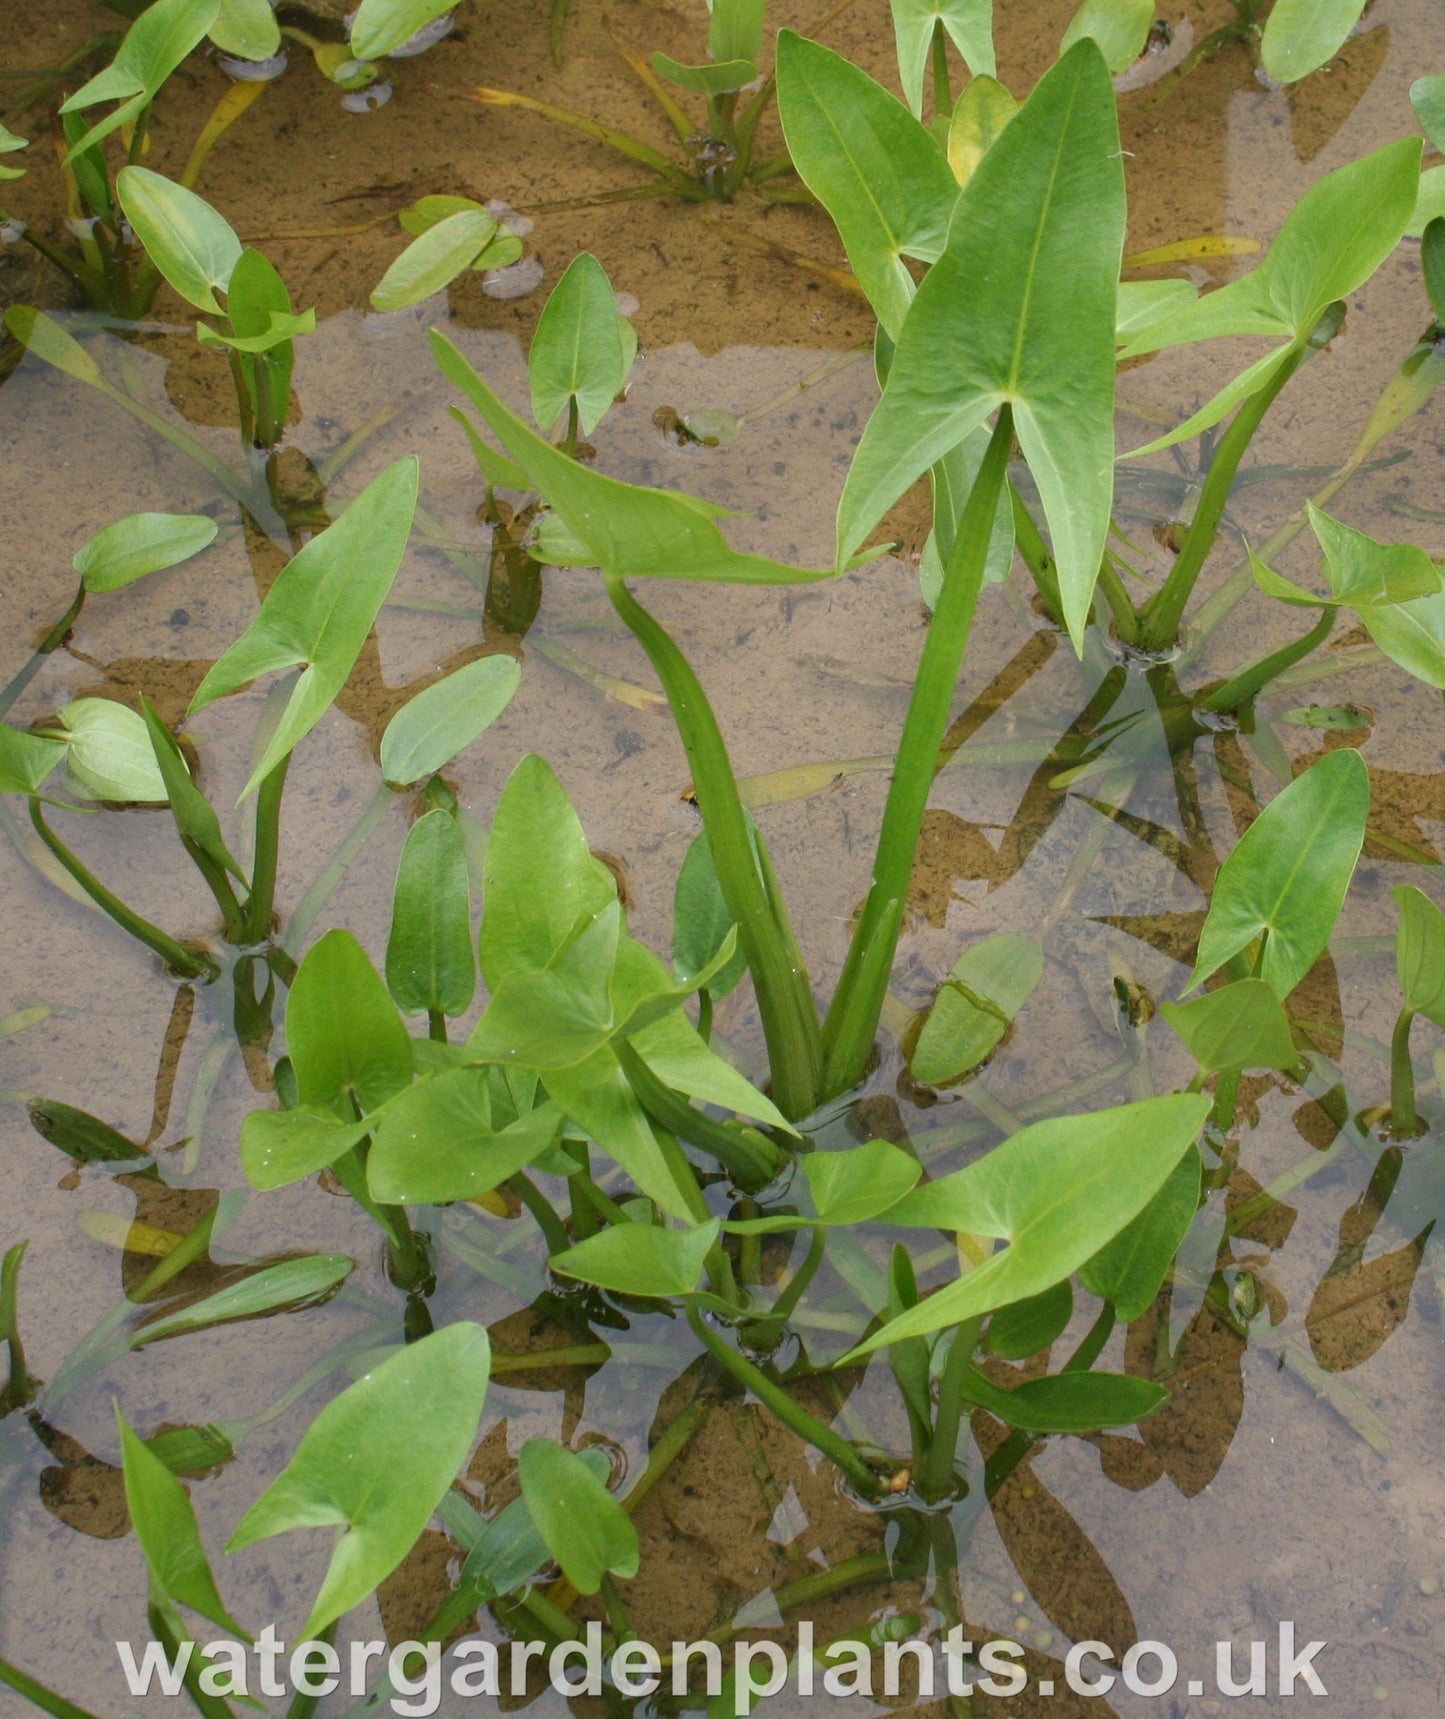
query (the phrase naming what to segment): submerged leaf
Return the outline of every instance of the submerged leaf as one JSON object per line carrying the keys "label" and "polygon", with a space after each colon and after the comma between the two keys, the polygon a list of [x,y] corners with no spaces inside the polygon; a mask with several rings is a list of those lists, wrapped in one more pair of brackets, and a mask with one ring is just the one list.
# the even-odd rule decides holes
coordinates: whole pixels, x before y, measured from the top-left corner
{"label": "submerged leaf", "polygon": [[243,1517],[227,1548],[234,1551],[295,1528],[334,1527],[342,1529],[303,1634],[310,1639],[373,1592],[409,1552],[470,1454],[483,1408],[490,1368],[487,1333],[477,1324],[456,1322],[398,1350],[330,1402],[310,1424],[286,1468]]}
{"label": "submerged leaf", "polygon": [[174,1313],[165,1314],[138,1327],[131,1337],[133,1351],[159,1340],[204,1330],[222,1323],[263,1317],[329,1297],[352,1272],[355,1262],[346,1255],[326,1254],[294,1258],[262,1269]]}
{"label": "submerged leaf", "polygon": [[520,686],[521,665],[510,656],[495,652],[470,663],[426,688],[401,707],[387,725],[381,744],[381,763],[384,780],[395,785],[409,785],[447,766],[502,714]]}

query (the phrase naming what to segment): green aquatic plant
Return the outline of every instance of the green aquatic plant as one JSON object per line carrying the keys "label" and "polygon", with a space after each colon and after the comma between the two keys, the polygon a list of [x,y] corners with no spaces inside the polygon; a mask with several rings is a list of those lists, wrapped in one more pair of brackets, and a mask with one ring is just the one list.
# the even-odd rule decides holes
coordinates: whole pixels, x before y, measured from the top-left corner
{"label": "green aquatic plant", "polygon": [[1411,1029],[1418,1014],[1439,1026],[1445,1026],[1445,915],[1419,888],[1403,884],[1392,891],[1401,915],[1395,948],[1397,973],[1403,999],[1391,1044],[1391,1130],[1396,1139],[1408,1139],[1422,1131],[1415,1107],[1415,1084],[1410,1048]]}

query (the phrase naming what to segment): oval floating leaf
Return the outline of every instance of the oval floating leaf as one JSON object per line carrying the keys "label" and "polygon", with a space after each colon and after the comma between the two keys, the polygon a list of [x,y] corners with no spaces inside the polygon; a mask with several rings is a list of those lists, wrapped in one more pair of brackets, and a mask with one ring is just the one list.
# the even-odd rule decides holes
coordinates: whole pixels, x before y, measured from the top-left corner
{"label": "oval floating leaf", "polygon": [[148,1159],[150,1155],[146,1149],[129,1140],[112,1127],[86,1112],[57,1100],[36,1098],[27,1103],[27,1115],[37,1133],[64,1152],[78,1163],[131,1161]]}
{"label": "oval floating leaf", "polygon": [[449,1325],[394,1353],[327,1405],[308,1428],[286,1468],[245,1514],[227,1549],[236,1550],[298,1527],[336,1526],[342,1530],[303,1634],[311,1638],[368,1596],[407,1555],[469,1456],[478,1428],[489,1378],[490,1352],[485,1330],[467,1321]]}
{"label": "oval floating leaf", "polygon": [[1276,0],[1266,20],[1260,50],[1264,70],[1280,83],[1293,83],[1326,64],[1343,46],[1363,13],[1367,0]]}
{"label": "oval floating leaf", "polygon": [[209,203],[192,191],[147,168],[133,165],[121,169],[115,183],[122,209],[152,262],[169,285],[196,309],[221,314],[217,293],[224,293],[244,247],[231,227]]}
{"label": "oval floating leaf", "polygon": [[381,763],[384,779],[395,785],[409,785],[447,766],[504,712],[520,685],[521,665],[511,657],[497,652],[470,663],[423,690],[401,707],[388,723],[381,745]]}
{"label": "oval floating leaf", "polygon": [[1065,1280],[1040,1294],[1001,1308],[990,1317],[983,1344],[987,1352],[1009,1361],[1026,1360],[1050,1347],[1067,1327],[1073,1312],[1073,1291],[1069,1281]]}
{"label": "oval floating leaf", "polygon": [[210,38],[223,53],[252,61],[266,61],[281,51],[281,35],[271,0],[221,0],[219,14],[209,32]]}
{"label": "oval floating leaf", "polygon": [[263,1317],[328,1297],[351,1274],[355,1262],[342,1254],[308,1255],[264,1268],[176,1312],[163,1315],[135,1329],[129,1345],[134,1351],[158,1340],[188,1334],[228,1322]]}
{"label": "oval floating leaf", "polygon": [[1151,1382],[1128,1375],[1074,1371],[1028,1381],[1007,1390],[997,1387],[977,1369],[970,1370],[967,1396],[1006,1424],[1041,1433],[1085,1433],[1132,1424],[1158,1409],[1169,1398],[1169,1391]]}
{"label": "oval floating leaf", "polygon": [[1285,788],[1252,824],[1220,868],[1200,939],[1195,967],[1185,987],[1188,991],[1261,939],[1257,973],[1282,1001],[1296,987],[1325,949],[1344,900],[1363,843],[1370,799],[1369,772],[1357,751],[1346,749],[1329,753]]}
{"label": "oval floating leaf", "polygon": [[143,513],[126,517],[92,535],[73,556],[72,567],[82,578],[87,591],[93,593],[115,590],[149,574],[174,566],[199,553],[214,541],[218,530],[216,522],[206,516]]}
{"label": "oval floating leaf", "polygon": [[1092,38],[1098,45],[1111,74],[1117,75],[1127,69],[1144,52],[1155,13],[1154,0],[1083,0],[1061,39],[1061,56],[1085,37]]}
{"label": "oval floating leaf", "polygon": [[373,60],[388,55],[408,42],[429,24],[454,9],[457,0],[362,0],[351,25],[350,50],[359,59]]}
{"label": "oval floating leaf", "polygon": [[569,1582],[582,1594],[595,1594],[608,1574],[629,1579],[637,1573],[640,1553],[637,1531],[626,1512],[582,1459],[551,1439],[529,1439],[518,1455],[523,1496],[532,1521]]}

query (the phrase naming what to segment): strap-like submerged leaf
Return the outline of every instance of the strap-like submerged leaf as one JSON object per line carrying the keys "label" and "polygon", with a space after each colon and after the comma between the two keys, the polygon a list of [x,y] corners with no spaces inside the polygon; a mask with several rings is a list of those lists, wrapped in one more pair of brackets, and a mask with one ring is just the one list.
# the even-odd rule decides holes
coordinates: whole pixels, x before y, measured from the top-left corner
{"label": "strap-like submerged leaf", "polygon": [[931,135],[893,96],[838,53],[785,29],[779,34],[777,66],[779,113],[793,162],[803,181],[833,217],[852,269],[887,335],[896,341],[914,294],[913,279],[901,260],[905,255],[933,263],[941,253],[958,186]]}
{"label": "strap-like submerged leaf", "polygon": [[485,1330],[469,1322],[456,1322],[397,1351],[328,1404],[307,1429],[286,1468],[244,1516],[227,1548],[234,1551],[298,1527],[336,1527],[342,1530],[303,1634],[312,1638],[370,1594],[407,1555],[470,1454],[481,1417],[490,1370],[490,1350]]}
{"label": "strap-like submerged leaf", "polygon": [[329,1296],[352,1273],[354,1261],[346,1255],[326,1254],[291,1259],[263,1269],[172,1314],[154,1319],[136,1329],[130,1342],[134,1350],[156,1341],[195,1332],[223,1323],[266,1316]]}
{"label": "strap-like submerged leaf", "polygon": [[625,1511],[581,1457],[550,1439],[537,1438],[524,1445],[519,1457],[520,1479],[529,1515],[570,1584],[582,1594],[595,1594],[607,1574],[627,1578],[637,1574],[640,1551],[637,1531]]}
{"label": "strap-like submerged leaf", "polygon": [[1077,644],[1087,621],[1112,506],[1115,295],[1124,240],[1125,200],[1113,91],[1097,46],[1083,40],[1052,68],[988,152],[960,196],[943,253],[924,281],[906,318],[884,391],[855,455],[838,512],[838,565],[843,566],[910,483],[1009,402],[1019,441],[1044,501],[1069,629]]}
{"label": "strap-like submerged leaf", "polygon": [[286,1005],[287,1046],[302,1106],[333,1110],[345,1121],[353,1120],[352,1099],[365,1111],[373,1110],[410,1083],[414,1066],[411,1040],[386,988],[361,946],[349,932],[339,928],[327,932],[307,953],[297,971]]}
{"label": "strap-like submerged leaf", "polygon": [[308,541],[277,577],[251,626],[209,670],[191,702],[192,713],[267,673],[299,666],[304,669],[243,793],[243,799],[310,732],[345,684],[401,564],[415,511],[419,467],[413,455],[388,467],[354,499],[332,525]]}
{"label": "strap-like submerged leaf", "polygon": [[452,343],[434,329],[430,336],[434,357],[443,374],[466,394],[508,453],[602,570],[622,578],[649,577],[741,583],[787,584],[828,579],[830,570],[797,569],[765,557],[732,550],[712,520],[725,510],[687,495],[627,484],[578,464],[541,438],[503,404]]}
{"label": "strap-like submerged leaf", "polygon": [[1210,1101],[1202,1095],[1176,1094],[1093,1113],[1051,1119],[1028,1126],[969,1167],[908,1193],[877,1220],[892,1226],[936,1228],[1004,1240],[1009,1244],[963,1276],[893,1319],[838,1362],[842,1365],[902,1338],[925,1335],[1045,1291],[1068,1277],[1147,1206],[1193,1143],[1209,1111]]}
{"label": "strap-like submerged leaf", "polygon": [[149,169],[134,165],[123,168],[116,178],[117,193],[126,216],[152,262],[169,285],[194,308],[217,314],[222,310],[216,295],[226,291],[243,249],[239,238],[221,215],[193,191]]}
{"label": "strap-like submerged leaf", "polygon": [[396,786],[410,785],[447,766],[505,711],[520,684],[521,666],[513,657],[494,653],[464,666],[416,695],[391,718],[382,739],[381,762],[384,779]]}
{"label": "strap-like submerged leaf", "polygon": [[1293,83],[1326,64],[1343,46],[1363,13],[1367,0],[1275,0],[1266,20],[1261,45],[1261,59],[1266,73],[1281,83]]}
{"label": "strap-like submerged leaf", "polygon": [[941,24],[974,76],[994,77],[996,70],[992,25],[993,0],[890,0],[900,80],[913,115],[921,116],[925,78],[937,25]]}
{"label": "strap-like submerged leaf", "polygon": [[142,513],[125,517],[91,536],[72,557],[72,564],[90,594],[115,590],[149,574],[172,567],[196,555],[214,541],[218,530],[216,522],[207,516]]}
{"label": "strap-like submerged leaf", "polygon": [[1326,948],[1362,847],[1370,800],[1369,774],[1361,754],[1348,748],[1327,754],[1281,792],[1249,828],[1221,867],[1199,942],[1196,964],[1185,989],[1191,989],[1261,939],[1256,972],[1282,1001],[1296,987]]}
{"label": "strap-like submerged leaf", "polygon": [[534,419],[544,435],[550,432],[575,399],[581,434],[590,435],[625,383],[629,365],[613,288],[599,261],[585,251],[571,260],[544,307],[529,349],[528,368]]}

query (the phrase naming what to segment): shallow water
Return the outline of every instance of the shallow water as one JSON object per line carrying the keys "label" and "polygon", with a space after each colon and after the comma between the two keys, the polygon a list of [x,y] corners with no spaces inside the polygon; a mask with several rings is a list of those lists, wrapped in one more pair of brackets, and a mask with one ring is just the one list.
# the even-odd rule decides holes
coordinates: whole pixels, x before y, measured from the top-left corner
{"label": "shallow water", "polygon": [[[1350,1127],[1337,1137],[1308,1092],[1248,1081],[1236,1200],[1302,1163],[1315,1173],[1233,1243],[1226,1281],[1251,1271],[1267,1301],[1246,1342],[1201,1304],[1223,1215],[1211,1207],[1187,1246],[1169,1315],[1175,1401],[1137,1433],[1047,1443],[968,1528],[959,1584],[968,1621],[1059,1658],[1068,1640],[1168,1641],[1183,1669],[1171,1698],[1109,1697],[1118,1715],[1216,1713],[1184,1680],[1211,1673],[1215,1640],[1272,1637],[1281,1618],[1332,1644],[1318,1663],[1343,1712],[1433,1712],[1445,1658],[1445,1555],[1439,1432],[1441,1334],[1438,1241],[1414,1245],[1442,1210],[1439,1134],[1415,1146],[1382,1222],[1355,1212],[1381,1146]],[[463,35],[409,67],[386,109],[355,118],[298,62],[217,152],[203,186],[243,233],[315,232],[445,189],[502,197],[532,214],[547,287],[584,246],[637,301],[643,352],[628,399],[597,437],[603,469],[739,507],[735,542],[802,563],[828,563],[837,490],[874,394],[860,304],[737,241],[740,230],[836,261],[827,221],[809,210],[640,203],[565,211],[537,207],[636,182],[631,168],[535,119],[462,104],[478,80],[537,90],[549,78],[541,7],[475,6]],[[1116,979],[1177,994],[1213,850],[1226,853],[1248,808],[1241,771],[1262,799],[1277,788],[1263,741],[1227,735],[1195,749],[1199,820],[1189,831],[1142,686],[1123,695],[1141,714],[1133,768],[1054,789],[1042,760],[1113,665],[1080,663],[1034,618],[1021,582],[986,594],[958,693],[971,749],[938,778],[895,981],[897,1029],[977,937],[1046,925],[1047,975],[980,1080],[926,1104],[889,1043],[854,1132],[910,1133],[924,1154],[977,1150],[995,1123],[1066,1084],[1117,1069],[1081,1106],[1182,1086],[1191,1070],[1160,1022],[1142,1044],[1114,1007]],[[172,1095],[157,1138],[169,1191],[66,1165],[6,1102],[0,1246],[29,1237],[21,1315],[32,1369],[46,1380],[138,1271],[78,1223],[94,1210],[183,1230],[241,1177],[234,1150],[240,1118],[266,1098],[264,1069],[234,1052],[223,997],[204,994],[165,1054],[177,989],[147,955],[37,872],[28,843],[0,842],[7,953],[0,1013],[44,1002],[49,1018],[0,1043],[0,1087],[80,1104],[139,1140],[152,1131],[160,1063]],[[482,824],[517,758],[539,750],[556,766],[595,845],[621,862],[638,936],[666,948],[673,878],[696,827],[683,756],[664,711],[621,701],[555,659],[559,646],[593,670],[651,689],[649,670],[588,573],[552,572],[537,627],[521,647],[482,633],[480,593],[437,548],[416,541],[348,694],[298,752],[288,788],[278,903],[286,918],[377,797],[380,729],[406,695],[485,648],[521,649],[523,688],[506,714],[447,774]],[[101,1714],[118,1711],[113,1640],[142,1633],[141,1560],[119,1504],[112,1397],[141,1429],[255,1415],[337,1341],[400,1321],[369,1225],[350,1204],[309,1185],[247,1200],[216,1250],[219,1260],[335,1248],[361,1262],[346,1294],[324,1308],[155,1345],[80,1386],[57,1419],[71,1445],[46,1452],[12,1418],[0,1432],[9,1480],[0,1568],[0,1652]],[[831,988],[859,899],[924,620],[915,570],[925,508],[914,495],[891,522],[905,552],[840,581],[785,592],[661,587],[644,593],[708,685],[763,824],[820,992]],[[147,693],[173,721],[281,562],[192,465],[70,380],[26,363],[0,389],[5,486],[3,684],[71,598],[71,552],[100,524],[142,508],[216,511],[222,538],[203,560],[94,600],[11,714],[28,722],[82,692]],[[1407,85],[1435,64],[1430,0],[1383,0],[1334,68],[1291,92],[1264,91],[1228,52],[1155,110],[1124,99],[1135,248],[1214,230],[1268,237],[1312,179],[1410,127]],[[320,463],[359,427],[388,414],[332,486],[338,504],[402,451],[421,452],[425,503],[457,550],[487,561],[474,468],[424,348],[426,323],[441,324],[510,399],[525,394],[521,347],[546,294],[501,303],[469,282],[424,314],[364,315],[356,308],[398,246],[385,226],[363,234],[265,241],[321,329],[299,345],[292,445]],[[703,1630],[800,1574],[882,1547],[887,1531],[755,1407],[725,1401],[646,1505],[633,1621],[655,1641]],[[1387,664],[1280,691],[1266,706],[1289,758],[1348,740],[1277,720],[1298,703],[1349,701],[1368,710],[1375,832],[1429,858],[1431,875],[1372,841],[1308,1005],[1357,1109],[1384,1100],[1394,1006],[1392,884],[1438,888],[1445,773],[1439,697]],[[507,1499],[517,1448],[536,1433],[615,1445],[630,1475],[686,1393],[690,1338],[639,1320],[607,1367],[499,1376],[471,1477],[490,1505]],[[1252,451],[1259,468],[1334,468],[1427,319],[1415,252],[1404,246],[1351,305],[1347,331],[1292,384]],[[179,933],[206,931],[208,899],[179,864],[162,813],[105,813],[66,832],[123,897]],[[111,374],[229,458],[224,370],[161,324],[134,342],[92,337]],[[1445,553],[1445,524],[1401,517],[1397,506],[1442,507],[1440,401],[1379,450],[1410,457],[1356,479],[1335,507],[1354,526]],[[452,1214],[439,1318],[479,1318],[509,1353],[557,1340],[519,1313],[538,1284],[489,1282],[462,1255],[505,1244],[523,1223]],[[1179,419],[1254,354],[1240,341],[1140,363],[1121,380],[1121,447]],[[247,1437],[235,1462],[191,1487],[207,1544],[217,1548],[341,1376]],[[222,1587],[242,1617],[299,1622],[326,1557],[318,1535],[224,1559]],[[408,805],[392,801],[314,921],[350,927],[378,958]],[[575,4],[558,98],[661,139],[589,6]],[[214,706],[191,724],[218,807],[239,792],[264,687]],[[41,65],[101,26],[85,0],[64,0],[38,24],[0,19],[0,62]],[[433,1540],[382,1593],[382,1620],[397,1640],[434,1611],[448,1550]],[[1296,620],[1246,602],[1191,673],[1206,678],[1294,635]],[[891,1608],[928,1612],[926,1583],[854,1587],[814,1608],[820,1640]],[[1019,89],[1038,75],[1072,7],[1048,3],[1002,38],[1002,76]],[[1320,481],[1282,475],[1239,486],[1231,517],[1258,542]],[[885,8],[857,0],[827,39],[888,77]],[[907,1448],[891,1379],[876,1364],[849,1402],[880,1443]],[[808,1297],[835,1320],[804,1332],[815,1361],[842,1350],[857,1306],[835,1274]],[[157,133],[164,166],[221,86],[201,64],[178,78],[175,131]],[[680,447],[656,422],[666,410],[740,415],[732,446]],[[617,12],[631,36],[682,54],[690,20],[642,0]],[[1161,564],[1150,533],[1182,498],[1141,481],[1126,527],[1146,564]],[[1196,841],[1192,875],[1098,808],[1102,803]],[[755,1072],[761,1044],[749,1000],[721,1008],[717,1027]],[[1161,1339],[1152,1314],[1113,1340],[1105,1361],[1143,1369]],[[0,296],[28,303],[56,287],[13,250],[0,267]],[[999,1710],[1059,1716],[1106,1705],[1027,1698]],[[1202,36],[1224,8],[1174,6]],[[1209,575],[1222,580],[1243,553],[1231,537]],[[1298,542],[1281,569],[1308,578],[1312,559]],[[42,211],[47,175],[37,167],[22,191]],[[814,9],[779,3],[774,23],[805,23]]]}

